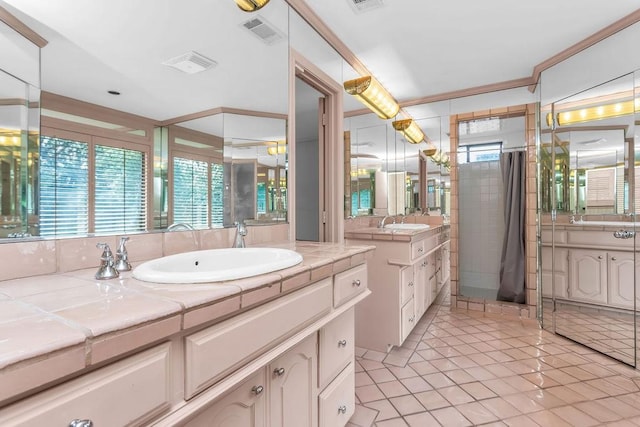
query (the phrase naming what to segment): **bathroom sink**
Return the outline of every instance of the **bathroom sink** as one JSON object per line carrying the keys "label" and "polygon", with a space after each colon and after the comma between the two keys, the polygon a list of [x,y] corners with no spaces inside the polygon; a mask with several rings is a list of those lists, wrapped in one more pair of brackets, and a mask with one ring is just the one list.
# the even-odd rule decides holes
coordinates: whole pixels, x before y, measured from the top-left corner
{"label": "bathroom sink", "polygon": [[292,250],[277,248],[227,248],[196,251],[167,256],[149,261],[140,265],[133,270],[133,277],[143,281],[159,283],[197,283],[216,282],[244,278],[272,272],[299,264],[303,259],[300,254]]}
{"label": "bathroom sink", "polygon": [[400,230],[425,230],[429,228],[430,228],[430,226],[426,224],[410,223],[398,223],[392,224],[394,223],[390,224],[386,224],[384,227],[385,229]]}

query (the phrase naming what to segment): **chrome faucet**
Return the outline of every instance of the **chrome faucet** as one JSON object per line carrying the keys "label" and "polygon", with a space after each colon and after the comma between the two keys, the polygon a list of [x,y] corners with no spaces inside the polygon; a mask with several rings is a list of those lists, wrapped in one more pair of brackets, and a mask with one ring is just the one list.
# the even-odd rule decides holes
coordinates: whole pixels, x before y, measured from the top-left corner
{"label": "chrome faucet", "polygon": [[188,230],[193,231],[194,227],[187,223],[172,223],[167,229],[167,231],[179,231]]}
{"label": "chrome faucet", "polygon": [[235,227],[236,225],[236,233],[234,245],[233,247],[236,248],[244,248],[246,247],[245,243],[244,238],[247,234],[247,230],[245,225],[243,221],[241,220],[234,223]]}
{"label": "chrome faucet", "polygon": [[108,244],[104,243],[98,243],[96,247],[103,250],[101,257],[101,264],[96,274],[95,273],[95,278],[99,280],[110,279],[119,277],[119,272],[114,266],[114,257],[112,252]]}
{"label": "chrome faucet", "polygon": [[395,218],[391,216],[387,215],[379,222],[379,228],[384,228],[384,227],[386,220],[391,218],[393,219],[393,223],[395,223]]}
{"label": "chrome faucet", "polygon": [[116,252],[115,268],[120,272],[127,271],[131,271],[132,267],[128,260],[128,254],[126,249],[125,244],[129,239],[129,237],[121,237],[118,248]]}

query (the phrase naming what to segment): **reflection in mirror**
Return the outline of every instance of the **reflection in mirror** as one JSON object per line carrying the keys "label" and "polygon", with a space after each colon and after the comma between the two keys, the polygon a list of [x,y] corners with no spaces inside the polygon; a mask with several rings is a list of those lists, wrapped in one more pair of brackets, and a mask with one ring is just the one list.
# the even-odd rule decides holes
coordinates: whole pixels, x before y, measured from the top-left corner
{"label": "reflection in mirror", "polygon": [[[627,75],[561,100],[546,108],[545,142],[550,149],[545,150],[543,182],[543,207],[562,214],[552,218],[551,224],[544,225],[552,234],[550,241],[543,241],[543,283],[543,305],[554,304],[553,321],[555,332],[621,361],[635,366],[635,311],[637,304],[635,285],[637,265],[634,239],[617,239],[612,237],[624,236],[624,231],[635,232],[634,218],[624,214],[637,212],[633,205],[637,197],[636,172],[638,165],[634,151],[636,97],[633,75]],[[602,228],[608,225],[612,228],[612,232]]]}
{"label": "reflection in mirror", "polygon": [[174,164],[172,218],[171,222],[186,222],[197,228],[233,226],[235,221],[243,221],[248,224],[266,224],[287,221],[287,163],[286,122],[284,118],[265,117],[228,113],[221,113],[180,123],[169,127],[170,155]]}

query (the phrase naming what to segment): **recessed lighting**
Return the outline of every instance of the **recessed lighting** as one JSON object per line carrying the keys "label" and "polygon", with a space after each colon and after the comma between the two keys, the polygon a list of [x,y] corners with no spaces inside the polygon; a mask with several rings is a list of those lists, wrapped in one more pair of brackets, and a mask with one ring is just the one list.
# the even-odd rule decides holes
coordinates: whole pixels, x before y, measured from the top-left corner
{"label": "recessed lighting", "polygon": [[121,93],[119,91],[113,90],[108,90],[108,93],[112,95],[120,95]]}

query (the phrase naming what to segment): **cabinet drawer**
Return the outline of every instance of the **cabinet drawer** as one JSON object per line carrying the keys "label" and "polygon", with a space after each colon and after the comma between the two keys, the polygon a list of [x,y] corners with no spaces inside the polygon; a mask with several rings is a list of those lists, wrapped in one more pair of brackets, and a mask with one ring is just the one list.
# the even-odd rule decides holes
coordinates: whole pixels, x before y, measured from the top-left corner
{"label": "cabinet drawer", "polygon": [[289,334],[301,329],[330,310],[332,302],[332,281],[328,278],[308,287],[244,313],[185,338],[185,397],[188,399],[217,381],[256,355],[281,341]]}
{"label": "cabinet drawer", "polygon": [[335,275],[334,286],[334,306],[337,307],[350,299],[367,288],[367,268],[366,264],[364,264],[341,273]]}
{"label": "cabinet drawer", "polygon": [[348,367],[343,370],[340,374],[319,396],[319,427],[340,427],[345,426],[353,414],[355,409],[355,395],[354,391],[355,387],[354,366],[352,362]]}
{"label": "cabinet drawer", "polygon": [[406,339],[415,325],[415,307],[414,300],[413,298],[403,306],[401,312],[401,344]]}
{"label": "cabinet drawer", "polygon": [[354,307],[350,309],[326,325],[320,330],[319,339],[319,386],[323,387],[331,381],[349,362],[353,360],[355,355],[354,344]]}
{"label": "cabinet drawer", "polygon": [[68,426],[73,419],[82,419],[91,420],[95,426],[108,426],[141,425],[170,407],[170,344],[166,343],[95,371],[0,410],[0,425],[23,426]]}
{"label": "cabinet drawer", "polygon": [[402,305],[406,303],[414,294],[414,271],[413,266],[403,268],[400,272],[400,304]]}
{"label": "cabinet drawer", "polygon": [[417,258],[421,256],[425,253],[425,240],[421,240],[419,241],[413,242],[411,245],[411,256],[412,260]]}

